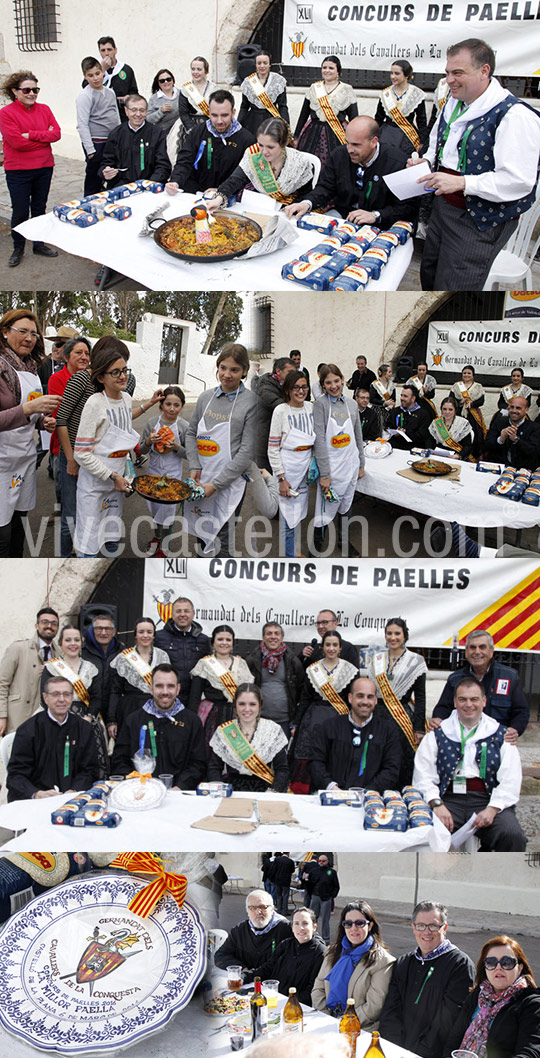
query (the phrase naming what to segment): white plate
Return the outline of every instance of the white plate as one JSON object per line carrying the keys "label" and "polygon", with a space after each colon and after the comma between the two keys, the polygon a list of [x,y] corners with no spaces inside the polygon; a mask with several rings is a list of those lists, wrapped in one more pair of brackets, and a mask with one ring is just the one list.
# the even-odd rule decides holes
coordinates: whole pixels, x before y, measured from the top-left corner
{"label": "white plate", "polygon": [[142,879],[124,872],[73,878],[34,899],[8,921],[0,934],[0,1019],[5,1029],[37,1049],[67,1055],[106,1055],[131,1045],[164,1027],[189,1002],[205,968],[206,956],[205,932],[196,910],[185,902],[181,910],[171,895],[164,894],[147,920],[128,911],[128,904],[146,883]]}
{"label": "white plate", "polygon": [[158,807],[164,799],[167,791],[165,785],[158,779],[150,779],[143,783],[137,778],[122,781],[114,786],[109,798],[109,808],[120,811],[140,811]]}

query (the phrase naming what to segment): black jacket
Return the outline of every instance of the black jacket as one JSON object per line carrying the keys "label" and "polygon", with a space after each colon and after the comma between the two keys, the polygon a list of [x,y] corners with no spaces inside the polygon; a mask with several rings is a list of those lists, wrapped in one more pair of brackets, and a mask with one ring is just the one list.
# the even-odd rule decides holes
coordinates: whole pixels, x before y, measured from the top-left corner
{"label": "black jacket", "polygon": [[279,983],[279,990],[281,994],[288,995],[289,987],[295,987],[300,1003],[311,1006],[311,993],[315,979],[318,974],[323,961],[326,946],[319,934],[315,933],[311,940],[300,944],[294,936],[282,941],[272,956],[254,970],[253,976],[260,976],[261,980],[268,979],[277,979]]}
{"label": "black jacket", "polygon": [[[188,133],[179,151],[170,177],[171,181],[178,183],[179,187],[187,192],[205,191],[209,188],[215,188],[230,176],[241,160],[246,149],[255,142],[255,138],[246,128],[241,128],[230,136],[217,137],[209,133],[206,122],[198,122]],[[204,147],[195,169],[195,163],[204,140]]]}
{"label": "black jacket", "polygon": [[[313,754],[309,762],[313,784],[320,789],[326,789],[329,783],[336,782],[341,789],[349,789],[353,787],[372,788],[380,791],[395,788],[398,781],[401,764],[401,747],[398,733],[393,727],[374,715],[368,725],[360,729],[361,733],[361,745],[353,745],[354,726],[346,715],[334,715],[317,727],[313,741]],[[364,773],[359,776],[359,769],[366,741],[368,745]]]}
{"label": "black jacket", "polygon": [[[113,753],[111,766],[113,774],[129,774],[134,768],[132,757],[138,751],[141,726],[153,724],[157,743],[157,761],[154,775],[173,774],[173,785],[185,789],[195,789],[198,783],[204,780],[206,773],[206,759],[203,728],[198,716],[185,709],[170,720],[167,716],[155,717],[141,708],[127,717],[118,735]],[[150,730],[146,731],[146,749],[151,751],[151,741]]]}
{"label": "black jacket", "polygon": [[280,404],[285,403],[282,386],[276,378],[269,372],[260,376],[257,392],[258,401],[257,414],[258,412],[257,446],[256,460],[259,466],[269,467],[268,456],[268,441],[271,422],[274,409]]}
{"label": "black jacket", "polygon": [[82,658],[91,662],[98,668],[98,673],[92,683],[92,710],[96,715],[100,712],[106,724],[110,722],[109,717],[110,684],[111,676],[110,661],[125,648],[125,644],[116,636],[112,639],[105,656],[100,646],[96,643],[92,627],[90,627],[85,637],[81,653]]}
{"label": "black jacket", "polygon": [[355,391],[359,388],[369,389],[371,385],[376,379],[376,374],[368,368],[363,372],[361,372],[357,369],[355,369],[350,379],[346,384],[348,389]]}
{"label": "black jacket", "polygon": [[171,617],[167,622],[164,628],[157,630],[154,644],[167,652],[171,664],[177,673],[181,688],[180,696],[183,703],[188,705],[190,692],[191,671],[201,657],[211,653],[209,637],[202,630],[201,625],[194,621],[191,626],[189,632],[184,632],[177,627]]}
{"label": "black jacket", "polygon": [[362,436],[364,441],[369,441],[376,440],[380,435],[379,416],[373,407],[367,406],[363,411],[359,411],[360,420],[362,429]]}
{"label": "black jacket", "polygon": [[430,418],[425,408],[418,405],[410,410],[405,409],[400,406],[394,408],[389,412],[386,425],[388,429],[404,429],[411,441],[408,441],[400,435],[393,435],[390,439],[391,446],[398,449],[409,449],[413,447],[424,447],[429,446],[431,442],[429,431]]}
{"label": "black jacket", "polygon": [[[502,724],[517,729],[519,736],[523,733],[529,721],[529,707],[516,670],[493,660],[481,681],[486,697],[486,706],[484,712]],[[454,707],[454,689],[462,678],[474,674],[468,662],[464,666],[450,674],[437,704],[433,712],[433,717],[444,719],[449,717]]]}
{"label": "black jacket", "polygon": [[313,209],[328,205],[332,201],[340,214],[345,217],[354,209],[364,209],[371,212],[378,211],[381,216],[376,226],[386,229],[398,220],[415,220],[417,213],[417,199],[399,201],[390,191],[383,179],[383,175],[401,170],[406,166],[407,156],[394,148],[381,144],[378,156],[372,164],[364,169],[362,188],[357,185],[358,165],[350,160],[345,144],[333,150],[322,169],[317,185],[308,197]]}
{"label": "black jacket", "polygon": [[[287,647],[282,657],[285,668],[285,673],[289,713],[289,719],[291,723],[295,722],[297,707],[304,680],[304,671],[298,658],[293,655],[289,647]],[[259,646],[255,651],[246,658],[246,662],[254,677],[254,681],[258,687],[262,687],[262,653]],[[264,706],[262,715],[264,716]]]}
{"label": "black jacket", "polygon": [[294,862],[288,855],[282,854],[275,858],[271,866],[270,879],[275,885],[289,887],[291,878],[295,868]]}
{"label": "black jacket", "polygon": [[489,461],[490,460],[519,468],[534,470],[540,465],[540,429],[538,424],[525,418],[518,428],[517,433],[517,440],[513,443],[507,440],[501,445],[497,440],[502,430],[510,425],[509,417],[498,412],[492,420],[487,433],[485,442]]}
{"label": "black jacket", "polygon": [[225,943],[216,951],[214,959],[215,965],[222,969],[226,969],[230,965],[240,965],[244,968],[250,970],[270,957],[276,949],[278,944],[285,939],[291,937],[291,930],[289,924],[285,921],[280,921],[270,930],[266,933],[253,933],[248,919],[231,928]]}
{"label": "black jacket", "polygon": [[310,880],[312,895],[318,896],[321,901],[325,901],[336,898],[339,893],[340,887],[337,873],[333,868],[320,866],[317,862],[316,868],[310,876]]}
{"label": "black jacket", "polygon": [[142,127],[136,131],[132,130],[127,122],[122,123],[110,132],[105,144],[99,175],[104,180],[103,169],[108,166],[124,170],[118,173],[117,176],[107,181],[107,186],[111,188],[141,179],[153,180],[164,183],[168,180],[171,168],[166,146],[166,135],[161,127],[145,121]]}
{"label": "black jacket", "polygon": [[[90,788],[99,775],[99,767],[95,740],[92,726],[80,717],[68,712],[66,724],[61,726],[51,719],[44,709],[32,716],[17,729],[8,766],[7,777],[8,801],[31,798],[36,791],[53,789],[56,785],[61,793],[69,790],[84,791]],[[68,774],[64,775],[66,758],[66,740],[69,740]]]}
{"label": "black jacket", "polygon": [[[516,993],[507,1004],[497,1013],[490,1026],[487,1037],[487,1058],[540,1058],[540,988],[529,987]],[[460,1048],[464,1034],[474,1015],[479,991],[478,986],[470,993],[458,1014],[447,1042],[444,1053],[449,1056],[453,1050]]]}
{"label": "black jacket", "polygon": [[[379,1029],[382,1037],[425,1058],[440,1058],[449,1053],[446,1044],[459,1010],[465,1001],[474,979],[474,965],[468,955],[456,948],[432,960],[422,961],[416,958],[413,952],[400,957],[395,964],[389,989],[380,1018]],[[430,979],[426,981],[427,975],[432,968]]]}

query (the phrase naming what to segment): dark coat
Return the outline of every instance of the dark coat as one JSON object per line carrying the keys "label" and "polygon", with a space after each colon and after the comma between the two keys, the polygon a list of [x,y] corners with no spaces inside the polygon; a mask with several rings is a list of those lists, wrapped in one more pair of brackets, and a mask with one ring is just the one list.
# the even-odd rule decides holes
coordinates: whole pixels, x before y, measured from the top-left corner
{"label": "dark coat", "polygon": [[376,440],[380,435],[379,416],[373,407],[367,406],[363,411],[359,411],[360,420],[362,429],[362,436],[364,441],[369,441]]}
{"label": "dark coat", "polygon": [[317,185],[309,196],[313,209],[328,205],[332,201],[340,214],[345,218],[352,210],[361,209],[380,212],[381,216],[377,226],[386,229],[398,220],[415,220],[417,212],[417,199],[399,201],[390,191],[383,179],[383,175],[401,170],[406,166],[407,156],[397,149],[381,144],[378,157],[364,172],[362,189],[358,187],[357,180],[358,165],[350,160],[346,145],[341,145],[332,152],[322,169]]}
{"label": "dark coat", "polygon": [[[203,727],[198,717],[185,708],[171,720],[166,716],[156,717],[148,713],[143,709],[139,709],[127,718],[118,734],[111,764],[113,774],[129,774],[133,769],[133,756],[138,751],[141,726],[153,723],[157,742],[157,761],[154,775],[173,774],[173,785],[185,789],[195,789],[198,783],[204,780],[206,773],[206,758]],[[151,750],[150,731],[146,731],[146,749]]]}
{"label": "dark coat", "polygon": [[245,920],[231,929],[225,942],[215,953],[214,961],[216,966],[224,970],[230,965],[240,965],[246,969],[251,970],[258,964],[267,960],[273,953],[281,941],[291,937],[291,929],[287,921],[280,921],[270,930],[266,933],[254,933],[251,928],[249,920]]}
{"label": "dark coat", "polygon": [[488,430],[485,442],[489,461],[490,460],[519,468],[534,470],[540,465],[540,430],[539,425],[525,418],[518,428],[517,433],[517,440],[513,443],[507,440],[501,445],[497,440],[502,430],[510,425],[509,417],[498,412],[493,418]]}
{"label": "dark coat", "polygon": [[[484,712],[503,725],[515,728],[520,736],[523,733],[529,721],[529,706],[521,685],[518,673],[514,668],[493,660],[481,681],[486,697],[486,706]],[[464,666],[450,674],[438,702],[433,711],[433,717],[443,719],[449,717],[454,707],[454,689],[462,678],[474,674],[468,662]],[[500,693],[507,683],[508,693]]]}
{"label": "dark coat", "polygon": [[[178,183],[179,187],[187,192],[195,192],[217,187],[230,176],[241,160],[246,149],[255,142],[255,137],[244,127],[229,136],[225,135],[224,140],[209,133],[206,122],[198,122],[187,134],[179,151],[170,177],[171,181]],[[205,147],[195,169],[195,162],[204,139]],[[211,144],[210,158],[208,150],[208,140]]]}
{"label": "dark coat", "polygon": [[141,179],[153,180],[164,183],[168,180],[171,168],[166,146],[166,133],[161,127],[145,121],[142,127],[136,131],[132,130],[127,122],[122,123],[110,132],[105,143],[99,175],[104,180],[103,169],[108,166],[128,171],[118,172],[117,176],[107,181],[107,186],[111,188]]}
{"label": "dark coat", "polygon": [[[540,988],[529,987],[514,994],[509,1003],[498,1012],[490,1025],[487,1037],[487,1058],[540,1058]],[[459,1049],[465,1032],[475,1013],[479,991],[478,986],[468,996],[458,1014],[445,1047],[445,1054],[450,1055],[452,1050]]]}
{"label": "dark coat", "polygon": [[318,896],[321,901],[325,901],[336,898],[339,893],[340,887],[337,873],[332,867],[320,866],[317,862],[316,868],[310,877],[310,881],[312,894]]}
{"label": "dark coat", "polygon": [[111,671],[110,661],[125,648],[125,644],[116,636],[112,639],[105,656],[100,646],[96,643],[92,627],[91,626],[85,636],[80,657],[93,663],[98,669],[98,673],[95,677],[92,684],[92,699],[93,703],[92,710],[96,715],[100,713],[105,723],[109,723],[109,706]]}
{"label": "dark coat", "polygon": [[[361,729],[361,745],[353,746],[353,727],[348,716],[336,714],[317,727],[314,735],[312,754],[309,763],[313,784],[319,789],[325,789],[333,781],[342,789],[349,789],[353,786],[379,790],[394,789],[398,781],[401,764],[401,748],[398,732],[374,714],[369,724]],[[365,771],[359,777],[359,769],[366,739],[368,743]]]}
{"label": "dark coat", "polygon": [[[474,965],[468,955],[456,948],[432,960],[423,961],[416,958],[413,952],[400,957],[395,964],[389,989],[380,1018],[379,1029],[382,1037],[425,1058],[440,1058],[448,1053],[446,1043],[459,1010],[465,1001],[474,979]],[[433,973],[420,994],[428,973],[433,967]]]}
{"label": "dark coat", "polygon": [[[293,655],[289,647],[287,647],[282,657],[285,668],[289,714],[290,723],[295,723],[298,703],[304,681],[304,671],[298,658]],[[246,658],[246,662],[254,677],[254,681],[258,687],[262,687],[262,653],[259,646],[255,651]]]}
{"label": "dark coat", "polygon": [[410,443],[399,435],[392,436],[390,440],[392,447],[399,449],[409,449],[413,447],[428,447],[431,443],[429,429],[430,417],[425,409],[418,404],[410,410],[403,409],[401,406],[395,407],[389,412],[386,425],[390,429],[404,429],[410,439]]}
{"label": "dark coat", "polygon": [[368,368],[363,372],[361,372],[357,369],[355,369],[350,379],[346,384],[348,389],[355,391],[359,388],[363,388],[369,390],[371,385],[376,379],[376,374]]}
{"label": "dark coat", "polygon": [[259,466],[269,467],[267,450],[270,427],[273,411],[278,405],[284,403],[282,384],[269,372],[260,376],[259,384],[257,389],[258,405],[257,409],[258,417],[257,448],[256,461]]}
{"label": "dark coat", "polygon": [[[42,710],[20,725],[15,734],[7,774],[8,801],[31,798],[37,790],[50,790],[56,786],[61,793],[69,790],[86,791],[98,779],[99,767],[95,740],[91,725],[78,716],[69,713],[65,724],[61,726],[50,718],[46,711]],[[69,739],[69,761],[68,774],[64,775],[66,739]]]}
{"label": "dark coat", "polygon": [[277,979],[279,983],[279,993],[287,995],[290,987],[296,987],[297,997],[300,1003],[311,1006],[311,992],[322,963],[326,946],[319,934],[315,933],[312,939],[302,944],[298,942],[294,936],[282,941],[272,956],[254,970],[253,976],[260,976],[261,980],[268,979]]}
{"label": "dark coat", "polygon": [[272,864],[270,875],[270,880],[276,885],[290,887],[291,878],[295,868],[294,862],[288,855],[282,854],[275,858]]}
{"label": "dark coat", "polygon": [[155,646],[164,650],[167,654],[173,667],[177,673],[181,688],[180,697],[184,704],[188,705],[190,692],[191,672],[200,658],[211,653],[211,648],[209,638],[202,630],[201,625],[194,621],[188,633],[178,629],[171,617],[163,628],[158,630],[155,637]]}

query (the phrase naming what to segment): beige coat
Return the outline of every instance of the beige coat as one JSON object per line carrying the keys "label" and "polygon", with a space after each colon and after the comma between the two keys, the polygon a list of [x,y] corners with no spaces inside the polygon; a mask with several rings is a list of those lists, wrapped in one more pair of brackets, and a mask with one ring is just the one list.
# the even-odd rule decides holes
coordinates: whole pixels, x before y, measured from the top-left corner
{"label": "beige coat", "polygon": [[[381,947],[378,951],[376,960],[370,965],[366,965],[366,956],[359,960],[348,982],[348,998],[354,998],[356,1011],[362,1029],[372,1031],[378,1028],[379,1017],[389,988],[395,957]],[[326,955],[314,984],[311,997],[313,1006],[320,1010],[326,1010],[326,1001],[329,991],[329,982],[324,980],[332,968],[328,955]]]}
{"label": "beige coat", "polygon": [[[32,638],[13,642],[7,648],[0,664],[0,718],[8,718],[6,733],[13,732],[38,709],[40,702],[40,677],[43,664],[39,651],[39,641],[37,631]],[[51,644],[53,658],[57,655],[59,648],[54,640]]]}

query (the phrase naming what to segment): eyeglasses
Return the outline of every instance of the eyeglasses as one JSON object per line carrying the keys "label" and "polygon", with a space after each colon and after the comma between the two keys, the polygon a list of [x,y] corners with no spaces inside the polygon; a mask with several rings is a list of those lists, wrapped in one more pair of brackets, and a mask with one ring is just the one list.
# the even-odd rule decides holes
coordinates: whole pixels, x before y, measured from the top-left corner
{"label": "eyeglasses", "polygon": [[308,385],[302,385],[298,386],[293,386],[292,389],[293,392],[307,392],[308,387],[306,386]]}
{"label": "eyeglasses", "polygon": [[423,932],[427,931],[432,934],[436,933],[442,929],[445,923],[437,924],[433,923],[429,924],[417,923],[413,922],[412,924],[414,929],[419,932]]}
{"label": "eyeglasses", "polygon": [[500,960],[493,956],[489,956],[484,959],[484,965],[487,970],[495,970],[499,964],[503,970],[513,970],[518,963],[518,961],[515,957],[503,956]]}
{"label": "eyeglasses", "polygon": [[22,93],[26,95],[31,94],[39,94],[40,90],[41,89],[37,86],[36,86],[32,88],[30,87],[24,87],[19,89]]}
{"label": "eyeglasses", "polygon": [[172,77],[165,77],[157,79],[159,84],[171,83],[174,79]]}
{"label": "eyeglasses", "polygon": [[369,925],[368,920],[350,920],[346,919],[343,923],[345,929],[359,928],[363,928]]}
{"label": "eyeglasses", "polygon": [[266,911],[270,909],[273,905],[269,904],[267,905],[248,905],[248,911]]}
{"label": "eyeglasses", "polygon": [[67,691],[65,692],[46,692],[50,698],[57,700],[65,699],[67,700],[71,700],[73,691]]}
{"label": "eyeglasses", "polygon": [[18,328],[12,326],[8,328],[26,337],[29,337],[35,340],[37,340],[39,336],[37,332]]}
{"label": "eyeglasses", "polygon": [[113,378],[117,379],[123,376],[129,376],[129,368],[124,368],[122,369],[114,369],[104,373],[109,375]]}

